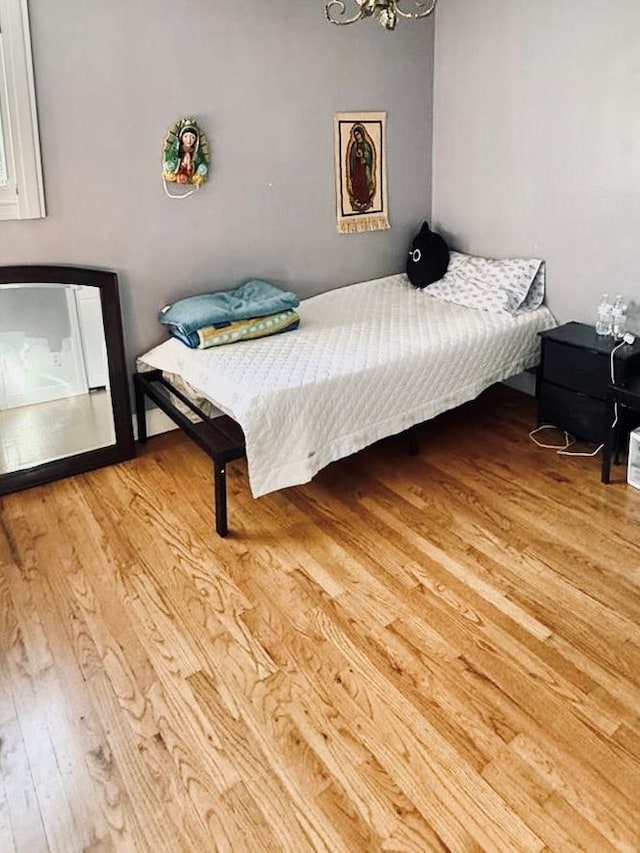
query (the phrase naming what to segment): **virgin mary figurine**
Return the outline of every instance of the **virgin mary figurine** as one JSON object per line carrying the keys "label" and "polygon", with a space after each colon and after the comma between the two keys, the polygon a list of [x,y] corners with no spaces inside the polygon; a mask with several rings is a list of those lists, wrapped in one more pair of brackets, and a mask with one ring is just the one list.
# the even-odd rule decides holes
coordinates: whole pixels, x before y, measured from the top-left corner
{"label": "virgin mary figurine", "polygon": [[210,157],[209,145],[205,135],[199,128],[196,121],[190,118],[183,118],[173,125],[166,136],[163,154],[163,179],[168,182],[176,182],[180,184],[192,184],[199,186],[207,180]]}

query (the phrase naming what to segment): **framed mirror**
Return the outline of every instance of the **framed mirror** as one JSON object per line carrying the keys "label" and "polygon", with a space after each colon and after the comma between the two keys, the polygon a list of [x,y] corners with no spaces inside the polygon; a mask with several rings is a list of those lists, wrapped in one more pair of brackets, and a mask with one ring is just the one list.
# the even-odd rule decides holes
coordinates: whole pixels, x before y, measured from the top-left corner
{"label": "framed mirror", "polygon": [[135,455],[131,410],[124,351],[117,274],[107,271],[71,266],[0,266],[0,495],[129,459]]}

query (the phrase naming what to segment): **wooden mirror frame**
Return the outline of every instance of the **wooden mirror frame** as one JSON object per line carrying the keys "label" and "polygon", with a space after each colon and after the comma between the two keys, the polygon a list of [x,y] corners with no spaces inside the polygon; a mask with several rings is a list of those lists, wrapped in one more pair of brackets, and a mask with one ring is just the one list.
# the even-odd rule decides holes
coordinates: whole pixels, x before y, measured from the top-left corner
{"label": "wooden mirror frame", "polygon": [[125,360],[117,274],[106,270],[54,265],[23,265],[0,267],[0,284],[46,284],[79,285],[99,288],[108,365],[112,410],[114,422],[115,442],[104,447],[86,451],[12,472],[0,474],[0,495],[6,494],[46,483],[132,458],[135,454],[135,449],[128,381]]}

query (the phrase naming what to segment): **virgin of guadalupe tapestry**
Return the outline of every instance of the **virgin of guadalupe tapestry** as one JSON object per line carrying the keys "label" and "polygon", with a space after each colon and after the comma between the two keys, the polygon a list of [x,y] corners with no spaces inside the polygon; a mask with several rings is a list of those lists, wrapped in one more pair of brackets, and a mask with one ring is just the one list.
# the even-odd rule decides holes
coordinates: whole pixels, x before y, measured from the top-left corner
{"label": "virgin of guadalupe tapestry", "polygon": [[365,113],[336,113],[334,119],[334,140],[337,208],[337,226],[340,234],[389,229],[386,175],[386,154],[385,131],[386,113],[381,112]]}

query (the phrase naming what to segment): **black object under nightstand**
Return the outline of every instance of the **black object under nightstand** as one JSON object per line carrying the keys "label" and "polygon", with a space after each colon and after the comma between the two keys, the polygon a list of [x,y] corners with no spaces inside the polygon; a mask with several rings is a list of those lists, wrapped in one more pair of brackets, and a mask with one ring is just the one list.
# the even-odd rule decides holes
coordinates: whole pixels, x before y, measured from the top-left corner
{"label": "black object under nightstand", "polygon": [[[538,424],[552,424],[568,432],[577,438],[600,445],[604,443],[610,426],[607,402],[608,392],[611,381],[611,353],[617,342],[612,338],[596,335],[594,327],[578,322],[571,322],[539,334],[542,340],[541,357],[537,378]],[[614,355],[615,382],[620,384],[640,374],[640,339],[620,347]]]}

